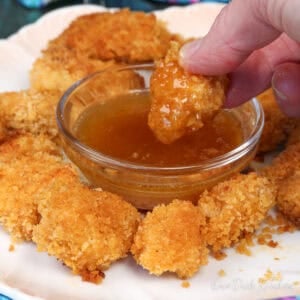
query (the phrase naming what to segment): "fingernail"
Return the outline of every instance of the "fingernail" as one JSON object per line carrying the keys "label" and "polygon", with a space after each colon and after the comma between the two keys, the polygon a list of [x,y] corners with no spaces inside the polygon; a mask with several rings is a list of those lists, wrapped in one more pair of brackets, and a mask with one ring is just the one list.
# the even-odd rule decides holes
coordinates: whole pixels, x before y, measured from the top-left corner
{"label": "fingernail", "polygon": [[273,90],[278,101],[283,102],[284,102],[288,99],[286,95],[281,91],[280,90],[276,84],[276,79],[274,75],[271,82]]}
{"label": "fingernail", "polygon": [[190,42],[186,44],[182,47],[181,47],[179,55],[181,61],[190,60],[191,57],[200,49],[201,45],[201,40],[197,40]]}

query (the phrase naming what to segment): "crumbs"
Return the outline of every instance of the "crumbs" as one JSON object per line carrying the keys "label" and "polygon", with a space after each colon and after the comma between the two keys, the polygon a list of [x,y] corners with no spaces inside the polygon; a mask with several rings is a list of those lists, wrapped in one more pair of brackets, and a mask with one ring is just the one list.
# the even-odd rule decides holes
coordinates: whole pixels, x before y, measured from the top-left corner
{"label": "crumbs", "polygon": [[222,277],[226,276],[226,272],[222,269],[221,268],[218,272],[218,274],[221,278]]}
{"label": "crumbs", "polygon": [[13,252],[15,250],[15,246],[12,244],[10,244],[8,250],[9,252]]}
{"label": "crumbs", "polygon": [[181,283],[181,287],[185,288],[189,288],[190,287],[190,283],[188,281],[184,281]]}
{"label": "crumbs", "polygon": [[217,252],[213,252],[212,255],[216,260],[222,260],[226,258],[227,256],[227,254],[225,252],[221,251],[215,251]]}
{"label": "crumbs", "polygon": [[282,280],[282,276],[280,272],[274,273],[268,268],[263,276],[264,277],[259,278],[258,281],[260,284],[264,284],[270,281],[278,281]]}

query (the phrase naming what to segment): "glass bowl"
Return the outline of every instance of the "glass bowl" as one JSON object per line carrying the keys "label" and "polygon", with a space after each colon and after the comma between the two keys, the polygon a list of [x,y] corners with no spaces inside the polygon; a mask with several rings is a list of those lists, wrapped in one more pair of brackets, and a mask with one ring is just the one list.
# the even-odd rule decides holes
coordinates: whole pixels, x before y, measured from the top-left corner
{"label": "glass bowl", "polygon": [[149,64],[120,67],[113,67],[91,75],[77,82],[69,88],[60,100],[57,109],[57,122],[64,152],[69,159],[77,166],[84,176],[93,187],[116,193],[140,209],[151,209],[158,204],[167,203],[175,199],[197,201],[200,193],[221,181],[244,169],[254,157],[262,131],[264,123],[263,109],[255,98],[236,108],[230,110],[241,123],[243,134],[243,141],[240,146],[225,154],[195,165],[175,167],[161,167],[142,165],[116,159],[103,154],[89,147],[76,138],[74,131],[76,123],[84,111],[91,105],[99,102],[104,103],[114,97],[126,93],[149,90],[149,78],[154,65]]}

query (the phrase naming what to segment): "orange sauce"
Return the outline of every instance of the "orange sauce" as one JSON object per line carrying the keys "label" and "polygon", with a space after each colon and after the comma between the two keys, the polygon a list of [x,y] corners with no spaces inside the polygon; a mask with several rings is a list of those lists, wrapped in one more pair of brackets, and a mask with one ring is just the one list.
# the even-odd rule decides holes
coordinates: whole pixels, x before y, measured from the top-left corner
{"label": "orange sauce", "polygon": [[194,165],[223,154],[235,148],[243,142],[243,133],[240,122],[231,112],[224,110],[220,111],[213,119],[202,128],[190,134],[185,136],[171,144],[167,145],[158,141],[148,126],[147,121],[150,105],[150,95],[146,92],[128,94],[111,99],[104,104],[97,103],[86,109],[79,118],[74,129],[75,136],[83,143],[107,156],[115,159],[143,165],[165,167],[173,167]]}

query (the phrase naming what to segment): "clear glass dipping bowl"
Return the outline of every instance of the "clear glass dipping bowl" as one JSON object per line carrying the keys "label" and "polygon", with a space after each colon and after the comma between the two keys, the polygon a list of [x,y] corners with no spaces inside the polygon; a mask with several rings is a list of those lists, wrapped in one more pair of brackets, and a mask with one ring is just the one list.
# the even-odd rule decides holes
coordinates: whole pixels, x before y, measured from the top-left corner
{"label": "clear glass dipping bowl", "polygon": [[264,117],[262,108],[257,100],[253,99],[239,107],[231,110],[241,122],[244,135],[244,141],[240,146],[225,154],[199,164],[180,167],[150,167],[119,160],[105,155],[87,146],[77,139],[74,134],[74,127],[82,112],[88,107],[99,101],[103,102],[108,101],[112,97],[141,89],[138,83],[134,81],[126,82],[128,72],[134,72],[144,78],[145,85],[144,89],[149,89],[149,78],[154,65],[146,64],[144,65],[134,65],[125,67],[111,68],[91,75],[77,82],[68,89],[59,102],[57,109],[57,121],[64,151],[66,155],[79,169],[92,186],[121,195],[126,200],[141,209],[151,209],[158,204],[167,203],[174,199],[197,201],[200,192],[244,169],[254,157],[262,131],[264,123]]}

